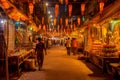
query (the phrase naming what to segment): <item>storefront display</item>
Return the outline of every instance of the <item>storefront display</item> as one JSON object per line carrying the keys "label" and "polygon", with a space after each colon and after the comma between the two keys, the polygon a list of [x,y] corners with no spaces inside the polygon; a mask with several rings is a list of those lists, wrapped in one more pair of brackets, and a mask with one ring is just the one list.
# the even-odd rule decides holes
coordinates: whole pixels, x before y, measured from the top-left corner
{"label": "storefront display", "polygon": [[[111,5],[109,8],[112,10],[114,10],[109,13],[110,14],[106,13],[105,12],[107,11],[102,12],[105,14],[101,15],[101,18],[100,18],[95,21],[91,21],[89,22],[94,22],[89,24],[88,25],[84,33],[85,33],[84,36],[85,41],[84,39],[85,52],[86,50],[88,54],[85,56],[89,57],[89,60],[93,63],[97,65],[99,67],[105,72],[106,72],[107,68],[106,69],[107,63],[118,63],[119,61],[119,55],[118,53],[120,49],[120,23],[120,19],[119,15],[120,11],[117,9],[111,9]],[[116,5],[114,6],[118,7],[119,6],[116,1],[115,3]],[[116,16],[117,14],[118,16],[118,17]]]}

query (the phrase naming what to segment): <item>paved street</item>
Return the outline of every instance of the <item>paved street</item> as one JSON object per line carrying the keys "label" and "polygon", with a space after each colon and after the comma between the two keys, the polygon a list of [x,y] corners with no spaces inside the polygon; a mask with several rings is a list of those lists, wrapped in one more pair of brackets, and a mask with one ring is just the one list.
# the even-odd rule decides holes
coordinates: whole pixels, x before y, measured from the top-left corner
{"label": "paved street", "polygon": [[68,56],[66,55],[66,51],[64,47],[56,46],[53,47],[46,51],[49,53],[45,56],[44,63],[44,65],[41,71],[35,70],[37,71],[32,71],[26,72],[22,74],[19,80],[112,80],[111,76],[110,75],[102,74],[102,71],[95,66],[88,62],[86,62],[83,60],[77,60],[78,55],[72,55]]}

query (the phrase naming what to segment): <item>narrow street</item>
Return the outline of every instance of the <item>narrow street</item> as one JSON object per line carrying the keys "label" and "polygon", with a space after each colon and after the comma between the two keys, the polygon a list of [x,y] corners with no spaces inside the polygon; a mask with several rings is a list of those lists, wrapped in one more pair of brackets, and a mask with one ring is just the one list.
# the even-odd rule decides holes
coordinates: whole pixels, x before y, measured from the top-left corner
{"label": "narrow street", "polygon": [[46,51],[49,53],[45,56],[44,63],[44,65],[41,71],[35,70],[37,71],[32,71],[23,73],[20,78],[19,80],[112,80],[112,76],[111,78],[110,75],[104,74],[102,74],[102,71],[94,65],[89,62],[85,62],[84,60],[77,60],[78,55],[73,55],[67,56],[66,53],[65,47],[57,46],[55,46]]}

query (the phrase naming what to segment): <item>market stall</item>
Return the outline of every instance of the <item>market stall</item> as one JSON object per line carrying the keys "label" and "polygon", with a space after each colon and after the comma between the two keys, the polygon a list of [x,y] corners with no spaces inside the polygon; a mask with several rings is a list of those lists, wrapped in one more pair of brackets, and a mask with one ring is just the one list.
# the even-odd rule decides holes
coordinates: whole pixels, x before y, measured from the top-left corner
{"label": "market stall", "polygon": [[31,57],[33,57],[34,53],[34,50],[32,49],[28,51],[26,50],[22,50],[15,52],[13,53],[15,54],[10,54],[8,57],[9,66],[9,70],[10,72],[9,73],[17,72],[17,73],[19,76],[22,69],[22,65],[23,66],[25,61]]}
{"label": "market stall", "polygon": [[[120,40],[119,42],[120,38],[120,19],[119,15],[120,11],[119,12],[120,8],[120,5],[118,3],[119,1],[118,0],[116,1],[108,7],[106,8],[108,9],[103,10],[103,14],[99,15],[101,16],[101,18],[99,17],[97,20],[97,18],[97,16],[93,19],[89,22],[91,24],[88,24],[86,29],[83,31],[85,31],[84,33],[85,45],[84,43],[85,47],[85,51],[87,51],[87,55],[89,58],[89,60],[100,68],[101,68],[103,72],[107,72],[108,70],[107,66],[109,66],[106,64],[111,63],[118,63],[119,61],[118,51],[120,50],[119,46]],[[106,12],[106,10],[109,10],[110,8],[110,12]],[[94,19],[96,19],[96,22]],[[114,8],[113,6],[114,4]]]}

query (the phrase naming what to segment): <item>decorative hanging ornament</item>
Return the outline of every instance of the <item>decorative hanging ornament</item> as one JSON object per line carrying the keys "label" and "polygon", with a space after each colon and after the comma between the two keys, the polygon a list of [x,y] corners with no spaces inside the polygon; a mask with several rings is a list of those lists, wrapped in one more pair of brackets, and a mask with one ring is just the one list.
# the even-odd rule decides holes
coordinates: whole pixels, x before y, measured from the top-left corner
{"label": "decorative hanging ornament", "polygon": [[60,3],[63,4],[63,0],[59,0]]}
{"label": "decorative hanging ornament", "polygon": [[71,16],[72,12],[72,4],[69,4],[68,8],[69,6],[69,16]]}
{"label": "decorative hanging ornament", "polygon": [[82,3],[81,6],[81,14],[84,15],[85,7],[85,3]]}
{"label": "decorative hanging ornament", "polygon": [[33,14],[33,10],[34,6],[33,3],[29,3],[29,10],[30,14]]}
{"label": "decorative hanging ornament", "polygon": [[60,23],[62,26],[62,18],[60,18]]}
{"label": "decorative hanging ornament", "polygon": [[66,26],[68,26],[68,18],[65,19]]}
{"label": "decorative hanging ornament", "polygon": [[42,17],[42,24],[44,24],[44,17]]}
{"label": "decorative hanging ornament", "polygon": [[45,2],[43,6],[44,8],[44,14],[46,14],[46,7],[47,7]]}
{"label": "decorative hanging ornament", "polygon": [[39,26],[39,30],[41,30],[41,23]]}
{"label": "decorative hanging ornament", "polygon": [[46,25],[43,25],[43,30],[46,31]]}
{"label": "decorative hanging ornament", "polygon": [[4,2],[3,1],[2,6],[4,6],[5,10],[6,9],[10,8],[10,6],[8,2]]}
{"label": "decorative hanging ornament", "polygon": [[55,15],[57,18],[59,11],[59,5],[57,3],[55,6]]}
{"label": "decorative hanging ornament", "polygon": [[65,1],[65,2],[67,6],[69,1],[67,0],[65,0]]}
{"label": "decorative hanging ornament", "polygon": [[54,26],[55,26],[57,22],[55,17],[54,19]]}
{"label": "decorative hanging ornament", "polygon": [[80,17],[77,18],[78,25],[80,25],[81,21]]}
{"label": "decorative hanging ornament", "polygon": [[8,1],[6,0],[0,0],[1,3]]}
{"label": "decorative hanging ornament", "polygon": [[100,13],[101,14],[103,10],[104,6],[104,2],[103,1],[99,3]]}

